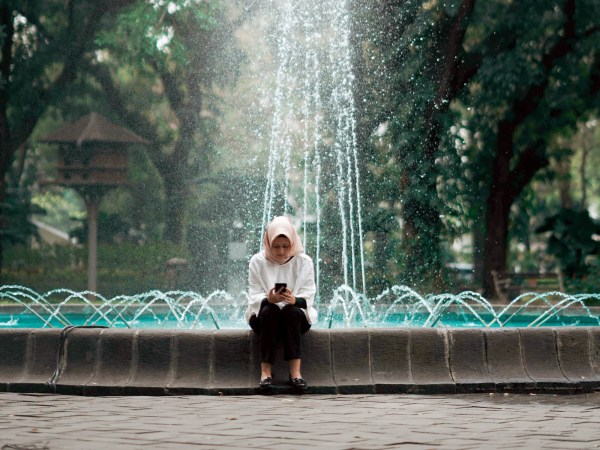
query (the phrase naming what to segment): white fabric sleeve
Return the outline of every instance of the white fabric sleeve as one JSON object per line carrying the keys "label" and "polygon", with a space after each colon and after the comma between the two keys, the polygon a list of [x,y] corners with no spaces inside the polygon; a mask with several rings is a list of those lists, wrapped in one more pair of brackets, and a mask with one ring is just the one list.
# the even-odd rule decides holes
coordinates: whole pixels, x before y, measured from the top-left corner
{"label": "white fabric sleeve", "polygon": [[249,294],[248,299],[249,309],[251,309],[252,313],[258,315],[261,303],[263,299],[267,298],[268,293],[263,283],[259,271],[259,266],[253,258],[250,262],[249,267],[248,284],[249,288],[248,292]]}
{"label": "white fabric sleeve", "polygon": [[314,271],[314,267],[312,259],[308,259],[303,266],[300,274],[297,281],[298,285],[297,291],[295,296],[301,298],[305,299],[307,304],[307,309],[313,307],[316,290]]}

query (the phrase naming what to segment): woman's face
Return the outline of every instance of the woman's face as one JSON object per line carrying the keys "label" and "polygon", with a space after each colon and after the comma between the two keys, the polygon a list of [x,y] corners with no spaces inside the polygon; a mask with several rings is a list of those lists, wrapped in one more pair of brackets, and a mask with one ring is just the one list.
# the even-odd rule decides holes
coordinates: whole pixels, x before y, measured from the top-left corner
{"label": "woman's face", "polygon": [[271,246],[271,251],[273,255],[277,260],[279,262],[284,262],[289,259],[289,255],[291,251],[291,245],[290,241],[287,237],[283,236],[278,236],[272,241]]}

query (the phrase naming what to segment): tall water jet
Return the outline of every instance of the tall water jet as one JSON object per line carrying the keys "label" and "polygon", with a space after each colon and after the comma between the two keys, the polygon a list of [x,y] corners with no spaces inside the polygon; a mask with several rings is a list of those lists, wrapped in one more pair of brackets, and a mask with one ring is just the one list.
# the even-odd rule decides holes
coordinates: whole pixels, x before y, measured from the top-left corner
{"label": "tall water jet", "polygon": [[[322,239],[332,239],[339,248],[338,256],[342,283],[353,288],[353,292],[365,292],[366,287],[361,209],[359,164],[358,156],[350,40],[350,19],[347,1],[330,0],[322,1],[309,0],[301,1],[273,2],[278,14],[275,36],[278,64],[270,142],[261,236],[269,220],[276,215],[290,213],[290,204],[296,203],[295,217],[301,209],[303,235],[306,249],[315,259],[317,285],[319,290],[321,280]],[[335,193],[338,222],[328,232],[323,230],[323,207],[331,193]],[[299,202],[291,191],[298,184],[304,187],[298,192],[302,198]],[[312,226],[312,237],[307,233]]]}

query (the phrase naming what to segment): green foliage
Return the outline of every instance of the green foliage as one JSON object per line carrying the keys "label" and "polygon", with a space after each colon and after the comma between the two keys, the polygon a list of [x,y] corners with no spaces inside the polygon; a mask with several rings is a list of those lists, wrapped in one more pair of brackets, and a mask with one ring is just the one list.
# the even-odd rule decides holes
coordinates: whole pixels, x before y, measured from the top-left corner
{"label": "green foliage", "polygon": [[35,226],[28,220],[33,213],[43,214],[44,210],[31,203],[30,196],[26,192],[19,190],[7,190],[5,201],[0,204],[0,240],[2,246],[16,244],[23,244],[29,241],[31,237],[37,234]]}
{"label": "green foliage", "polygon": [[395,211],[387,208],[366,208],[365,214],[363,218],[363,228],[365,232],[365,246],[367,266],[366,271],[368,295],[376,295],[397,283],[400,275],[398,256],[400,252],[399,225]]}
{"label": "green foliage", "polygon": [[74,229],[78,225],[77,221],[85,220],[85,207],[82,200],[73,190],[61,188],[54,188],[56,189],[42,191],[37,193],[32,196],[32,204],[42,209],[46,212],[43,218],[43,222],[54,227],[68,232]]}
{"label": "green foliage", "polygon": [[[583,293],[598,294],[600,283],[600,265],[596,259],[596,264],[591,265],[590,269],[587,274],[581,277],[569,278],[565,279],[566,291],[570,293]],[[600,306],[600,300],[595,300],[595,306]],[[591,305],[591,303],[586,302],[586,304]]]}
{"label": "green foliage", "polygon": [[[135,94],[125,102],[120,100],[118,113],[132,122],[139,133],[152,141],[147,150],[151,161],[162,181],[160,197],[165,199],[164,206],[155,213],[165,223],[163,237],[174,242],[181,241],[193,187],[189,182],[199,176],[208,176],[214,153],[214,141],[220,132],[217,125],[218,105],[215,86],[223,86],[236,78],[240,54],[233,42],[235,36],[222,2],[193,2],[180,0],[169,2],[136,2],[116,17],[111,27],[107,27],[96,41],[103,56],[100,62],[105,74],[97,78],[109,95],[116,92],[124,98],[130,93]],[[142,199],[144,190],[134,195],[136,202]],[[152,201],[143,201],[149,206]]]}
{"label": "green foliage", "polygon": [[[136,294],[155,289],[163,290],[176,289],[195,289],[193,272],[187,270],[178,276],[167,270],[166,262],[172,257],[189,258],[186,248],[163,243],[142,246],[131,244],[100,244],[98,248],[98,292],[108,298],[121,294]],[[6,249],[7,264],[3,271],[3,283],[22,285],[41,293],[60,288],[82,291],[87,288],[87,249],[82,247],[52,246],[43,246],[37,250],[22,246],[12,246]]]}
{"label": "green foliage", "polygon": [[[548,239],[548,252],[554,255],[560,261],[562,270],[565,275],[572,278],[583,278],[589,273],[592,267],[597,267],[598,255],[600,255],[600,241],[594,239],[593,235],[600,235],[600,222],[591,218],[587,210],[577,211],[570,209],[563,209],[556,214],[547,218],[541,226],[537,228],[536,233],[550,232]],[[593,259],[596,263],[588,263],[588,259]]]}
{"label": "green foliage", "polygon": [[[110,214],[103,211],[98,212],[98,242],[105,243],[114,243],[126,241],[130,240],[130,225],[118,214]],[[77,239],[77,242],[84,243],[88,243],[88,223],[86,219],[81,225],[81,226],[71,231],[70,236]]]}
{"label": "green foliage", "polygon": [[[117,16],[115,29],[107,30],[99,35],[96,41],[99,46],[115,49],[121,48],[128,50],[132,62],[141,65],[149,63],[167,64],[167,57],[178,64],[188,64],[193,56],[190,52],[194,49],[185,46],[185,40],[188,36],[182,36],[183,27],[193,26],[198,34],[208,31],[213,33],[221,23],[218,18],[222,14],[223,5],[220,1],[204,2],[192,2],[184,0],[165,2],[156,2],[138,1]],[[178,27],[176,36],[174,27]],[[168,68],[165,64],[161,69]]]}
{"label": "green foliage", "polygon": [[[396,249],[396,260],[401,266],[399,282],[422,284],[423,280],[435,278],[441,265],[439,236],[441,231],[440,212],[442,205],[436,193],[438,171],[434,163],[439,154],[428,146],[428,138],[434,125],[428,116],[433,107],[437,79],[440,68],[436,66],[439,44],[436,29],[446,9],[452,12],[457,2],[451,2],[446,5],[432,3],[430,8],[424,8],[421,1],[402,2],[377,2],[371,5],[365,20],[357,26],[371,43],[362,47],[364,68],[360,82],[365,84],[360,90],[369,90],[370,94],[362,94],[366,99],[360,106],[361,121],[369,124],[366,118],[375,117],[375,127],[381,126],[374,141],[377,154],[367,168],[374,172],[374,186],[367,187],[368,197],[374,199],[373,206],[383,201],[393,208],[399,208],[404,226],[400,249]],[[397,241],[396,230],[389,233],[390,241]],[[376,218],[376,206],[371,213]],[[382,111],[388,112],[381,120]]]}
{"label": "green foliage", "polygon": [[67,78],[74,81],[76,77],[71,71],[77,72],[77,66],[83,53],[90,48],[91,41],[86,40],[87,34],[96,27],[101,15],[106,12],[97,2],[89,1],[71,2],[67,4],[61,0],[37,1],[13,2],[15,31],[12,48],[13,58],[8,89],[6,93],[8,102],[6,111],[14,146],[19,145],[27,139],[32,131],[31,125],[36,123],[50,105],[63,103]]}
{"label": "green foliage", "polygon": [[[403,226],[401,269],[409,282],[432,281],[443,257],[439,243],[467,232],[485,233],[487,201],[493,191],[516,192],[529,182],[531,175],[520,170],[519,163],[524,151],[534,147],[535,165],[543,166],[551,156],[561,157],[552,144],[557,135],[567,136],[574,130],[576,122],[598,107],[598,95],[590,96],[594,73],[600,36],[597,29],[598,2],[583,1],[576,4],[574,37],[566,43],[561,42],[567,17],[565,5],[535,0],[529,2],[477,1],[456,59],[456,77],[466,77],[464,86],[460,85],[438,104],[433,104],[447,66],[443,66],[447,43],[451,37],[451,24],[462,2],[376,2],[370,7],[375,19],[381,21],[376,28],[368,17],[364,28],[373,27],[372,35],[360,28],[370,45],[362,45],[364,65],[370,68],[364,78],[377,107],[367,106],[364,112],[376,116],[386,110],[387,130],[378,138],[387,144],[386,155],[398,159],[395,177],[400,189],[393,197],[393,203],[400,201]],[[527,244],[532,229],[539,224],[534,218],[548,209],[532,190],[512,211],[514,215],[512,235]],[[498,125],[502,121],[517,121],[509,169],[515,171],[503,184],[492,184],[499,139]],[[378,195],[387,199],[392,192],[385,186]],[[531,107],[524,119],[518,116]],[[548,169],[538,180],[552,172]],[[436,141],[436,126],[440,132]],[[533,167],[531,162],[522,167]]]}

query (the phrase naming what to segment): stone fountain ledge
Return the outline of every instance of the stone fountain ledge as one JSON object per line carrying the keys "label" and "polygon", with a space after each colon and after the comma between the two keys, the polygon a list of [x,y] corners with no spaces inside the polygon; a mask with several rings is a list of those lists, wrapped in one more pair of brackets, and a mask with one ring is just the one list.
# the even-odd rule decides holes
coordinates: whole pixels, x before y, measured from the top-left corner
{"label": "stone fountain ledge", "polygon": [[[368,393],[409,393],[426,394],[478,392],[524,392],[573,393],[600,390],[600,327],[561,327],[557,328],[471,328],[419,328],[311,330],[304,338],[303,374],[309,384],[309,393],[345,394]],[[84,328],[67,329],[0,329],[0,392],[40,392],[89,395],[255,394],[259,376],[258,341],[252,332],[244,330],[194,331],[174,330],[139,330]],[[288,371],[282,361],[273,368],[282,393],[289,392],[284,386]]]}

